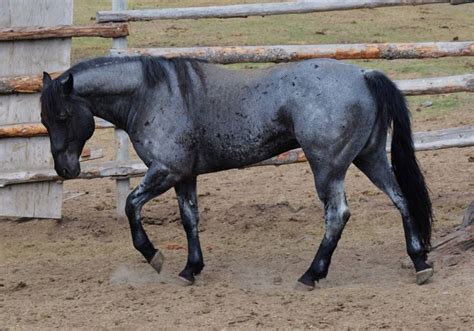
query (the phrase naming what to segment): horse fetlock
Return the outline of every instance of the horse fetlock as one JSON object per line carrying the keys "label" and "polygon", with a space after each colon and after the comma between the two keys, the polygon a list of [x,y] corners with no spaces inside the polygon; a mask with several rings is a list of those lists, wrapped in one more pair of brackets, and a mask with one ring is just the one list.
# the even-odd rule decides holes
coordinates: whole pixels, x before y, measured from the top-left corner
{"label": "horse fetlock", "polygon": [[420,271],[433,267],[427,261],[427,253],[424,251],[419,251],[413,252],[415,251],[408,251],[408,255],[409,255],[412,261],[416,271]]}
{"label": "horse fetlock", "polygon": [[192,268],[194,275],[199,275],[203,269],[205,265],[204,264],[201,260],[200,262],[199,262],[192,264],[191,268]]}
{"label": "horse fetlock", "polygon": [[184,274],[190,274],[193,276],[199,275],[205,266],[202,260],[195,262],[190,262],[188,261],[183,271],[181,272]]}

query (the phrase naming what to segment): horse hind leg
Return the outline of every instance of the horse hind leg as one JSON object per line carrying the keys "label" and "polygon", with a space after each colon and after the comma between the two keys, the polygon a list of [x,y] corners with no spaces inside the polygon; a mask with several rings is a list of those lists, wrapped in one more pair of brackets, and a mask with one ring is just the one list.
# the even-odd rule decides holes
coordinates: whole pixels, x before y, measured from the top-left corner
{"label": "horse hind leg", "polygon": [[402,217],[406,243],[407,251],[414,265],[416,273],[416,282],[420,285],[428,281],[433,276],[433,268],[427,262],[427,257],[428,249],[423,246],[419,233],[409,213],[406,201],[399,188],[396,180],[389,164],[385,150],[385,144],[379,146],[376,150],[359,156],[354,160],[354,164],[381,190],[387,194],[400,213]]}
{"label": "horse hind leg", "polygon": [[305,151],[307,157],[312,169],[314,175],[317,193],[324,205],[325,213],[325,233],[315,257],[307,271],[300,277],[297,283],[297,288],[305,290],[312,290],[315,286],[315,281],[319,281],[327,276],[331,258],[341,237],[344,228],[350,216],[350,214],[346,199],[344,180],[348,165],[338,165],[334,164],[330,165],[321,163],[320,159],[310,153]]}

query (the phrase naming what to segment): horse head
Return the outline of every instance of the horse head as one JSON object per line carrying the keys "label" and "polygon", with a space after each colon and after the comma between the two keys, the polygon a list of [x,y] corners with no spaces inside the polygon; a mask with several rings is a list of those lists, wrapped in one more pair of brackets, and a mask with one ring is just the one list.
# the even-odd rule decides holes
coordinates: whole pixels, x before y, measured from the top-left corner
{"label": "horse head", "polygon": [[53,80],[49,74],[44,71],[43,78],[43,90],[41,96],[41,122],[47,129],[50,139],[52,156],[53,156],[55,169],[58,175],[68,179],[77,177],[80,173],[80,166],[79,159],[86,141],[92,136],[95,126],[93,116],[88,102],[79,96],[74,89],[74,79],[71,73],[63,75]]}

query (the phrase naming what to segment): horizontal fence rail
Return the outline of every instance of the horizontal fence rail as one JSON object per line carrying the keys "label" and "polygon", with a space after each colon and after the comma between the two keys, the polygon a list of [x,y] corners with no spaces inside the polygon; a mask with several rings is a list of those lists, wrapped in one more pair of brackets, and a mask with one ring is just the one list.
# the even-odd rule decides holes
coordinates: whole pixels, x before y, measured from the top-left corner
{"label": "horizontal fence rail", "polygon": [[[420,132],[414,134],[415,149],[418,151],[439,149],[455,147],[465,147],[474,145],[474,127],[470,126],[429,132]],[[108,177],[122,178],[129,177],[143,176],[148,169],[140,160],[129,160],[125,161],[111,161],[93,164],[82,164],[82,171],[78,178],[83,179],[88,179]],[[5,172],[0,173],[0,187],[4,187],[8,185],[24,183],[57,180],[62,180],[53,169],[42,169],[44,170]],[[276,165],[280,165],[307,161],[301,149],[295,149],[251,166]],[[387,151],[390,151],[390,140],[387,143]]]}
{"label": "horizontal fence rail", "polygon": [[459,4],[473,2],[468,0],[314,0],[309,1],[247,4],[219,6],[176,8],[152,9],[126,10],[114,11],[97,11],[96,18],[97,23],[114,22],[143,21],[173,19],[194,19],[217,18],[230,18],[254,16],[263,16],[289,14],[296,14],[357,9],[382,7],[414,5],[440,4],[444,3]]}
{"label": "horizontal fence rail", "polygon": [[[474,92],[474,74],[469,74],[452,76],[404,80],[400,80],[394,81],[404,94],[408,96],[419,95],[430,95],[461,92]],[[36,123],[26,123],[7,126],[0,126],[0,138],[23,137],[30,137],[34,136],[47,135],[47,130],[42,124]],[[99,118],[96,118],[96,128],[101,129],[114,127],[112,124]]]}
{"label": "horizontal fence rail", "polygon": [[[413,137],[416,151],[436,150],[456,147],[459,148],[473,146],[474,144],[474,126],[466,126],[468,127],[451,128],[428,132],[422,132],[414,133]],[[257,164],[258,166],[269,165],[281,165],[299,162],[306,162],[307,160],[301,148],[298,148],[268,159]],[[391,152],[391,139],[388,139],[386,147],[387,152]]]}
{"label": "horizontal fence rail", "polygon": [[287,45],[253,46],[205,47],[170,48],[145,48],[111,49],[111,55],[118,56],[148,55],[170,57],[191,57],[214,63],[228,64],[237,63],[260,63],[271,62],[275,63],[297,61],[313,58],[356,59],[414,59],[447,57],[474,56],[474,41],[464,42],[435,42],[413,43],[385,43],[363,44],[332,44],[310,45]]}
{"label": "horizontal fence rail", "polygon": [[[27,76],[12,76],[0,77],[0,95],[4,95],[26,93],[36,93],[41,92],[42,88],[42,79],[43,75],[29,75]],[[57,78],[61,73],[59,72],[50,73],[51,78]]]}
{"label": "horizontal fence rail", "polygon": [[[19,124],[4,126],[0,126],[0,138],[26,137],[43,136],[48,134],[46,127],[39,123],[19,123]],[[108,122],[101,119],[95,119],[95,128],[98,129],[114,128],[115,126]]]}
{"label": "horizontal fence rail", "polygon": [[452,76],[425,78],[406,80],[399,80],[395,81],[399,89],[407,96],[422,95],[429,95],[462,92],[474,92],[474,73],[467,74]]}
{"label": "horizontal fence rail", "polygon": [[38,40],[41,39],[67,38],[74,37],[94,37],[111,38],[124,37],[129,35],[128,24],[115,24],[99,25],[66,25],[46,27],[16,27],[0,28],[0,41]]}
{"label": "horizontal fence rail", "polygon": [[[466,42],[394,43],[374,44],[339,44],[317,45],[292,45],[270,46],[250,46],[216,47],[176,48],[128,49],[110,49],[111,54],[115,56],[148,55],[171,57],[193,57],[212,62],[225,64],[251,62],[283,62],[296,61],[311,58],[360,59],[383,58],[389,59],[400,58],[434,58],[452,56],[474,56],[474,42],[468,41]],[[20,93],[36,93],[41,91],[42,75],[34,76],[0,77],[0,95]],[[61,73],[53,73],[52,77],[56,77]]]}

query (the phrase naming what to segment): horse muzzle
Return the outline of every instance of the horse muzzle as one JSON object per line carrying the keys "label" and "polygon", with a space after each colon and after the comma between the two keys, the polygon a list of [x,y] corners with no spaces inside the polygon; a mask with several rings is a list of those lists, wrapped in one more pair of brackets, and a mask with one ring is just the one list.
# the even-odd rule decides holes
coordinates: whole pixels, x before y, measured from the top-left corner
{"label": "horse muzzle", "polygon": [[75,178],[79,175],[81,171],[80,164],[78,157],[74,155],[67,154],[61,154],[57,155],[54,159],[55,166],[55,170],[59,176],[65,179],[71,179]]}

